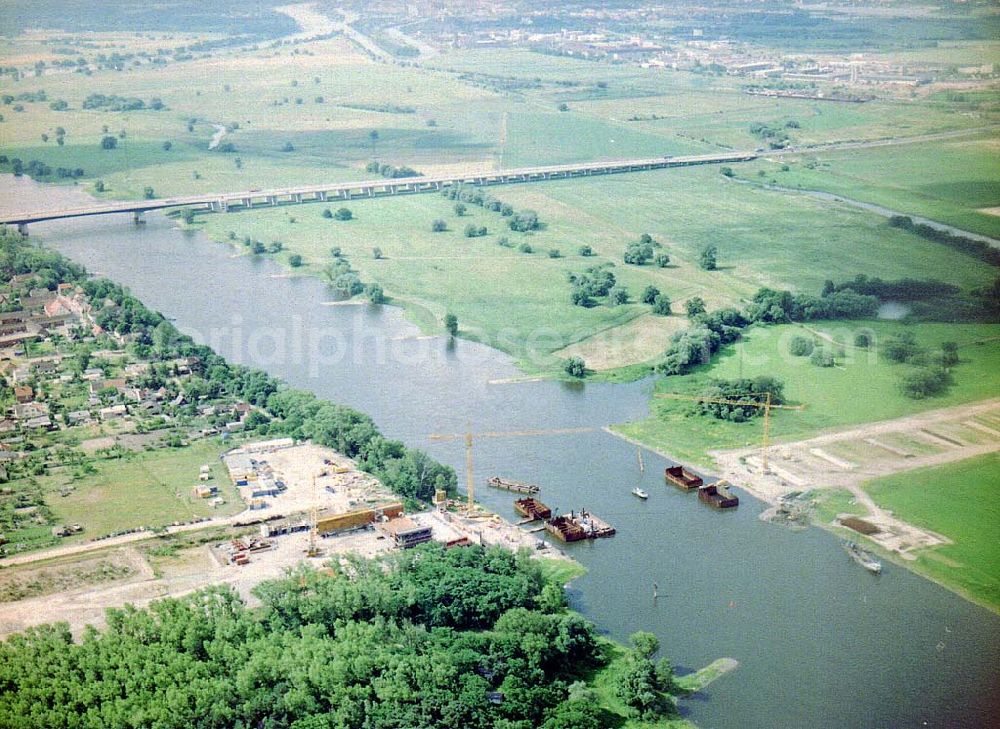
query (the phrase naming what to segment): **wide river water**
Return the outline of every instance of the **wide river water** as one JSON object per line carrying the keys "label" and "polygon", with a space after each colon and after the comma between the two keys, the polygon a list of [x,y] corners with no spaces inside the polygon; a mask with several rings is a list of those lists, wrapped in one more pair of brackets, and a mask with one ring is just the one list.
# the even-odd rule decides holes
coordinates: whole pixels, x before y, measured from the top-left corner
{"label": "wide river water", "polygon": [[[895,565],[876,578],[851,562],[835,537],[819,529],[795,532],[758,521],[761,505],[745,494],[738,510],[722,514],[702,506],[694,496],[663,485],[664,459],[645,452],[645,472],[640,474],[635,447],[598,429],[590,433],[478,440],[475,447],[477,482],[494,473],[542,484],[544,502],[563,511],[585,507],[617,526],[615,538],[566,548],[590,571],[571,587],[572,605],[620,641],[639,628],[654,631],[679,670],[695,669],[723,655],[738,659],[741,667],[683,705],[685,713],[703,728],[996,727],[1000,710],[1000,618]],[[463,444],[428,441],[429,433],[584,427],[623,422],[646,415],[650,381],[627,385],[543,383],[488,384],[518,375],[508,356],[470,342],[421,337],[396,308],[328,305],[334,298],[323,283],[311,278],[287,278],[273,262],[235,254],[232,248],[180,230],[163,215],[148,215],[148,224],[137,227],[125,215],[32,225],[34,239],[129,287],[141,299],[232,361],[259,366],[293,384],[372,415],[386,434],[425,449],[457,469],[463,484]],[[44,209],[79,202],[83,192],[0,175],[0,209]],[[512,518],[512,495],[481,487],[476,495],[487,506]],[[637,485],[651,493],[644,503],[628,493]],[[652,583],[659,585],[659,599],[652,600]]]}

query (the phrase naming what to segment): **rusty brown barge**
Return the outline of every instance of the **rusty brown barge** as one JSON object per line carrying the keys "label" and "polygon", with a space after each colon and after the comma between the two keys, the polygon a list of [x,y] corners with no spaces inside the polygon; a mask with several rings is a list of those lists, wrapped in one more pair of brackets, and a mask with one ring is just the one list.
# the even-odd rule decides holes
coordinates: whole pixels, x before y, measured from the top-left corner
{"label": "rusty brown barge", "polygon": [[494,476],[487,481],[489,486],[518,493],[529,494],[537,494],[540,490],[539,486],[497,476]]}
{"label": "rusty brown barge", "polygon": [[588,539],[604,538],[613,536],[616,532],[614,527],[582,509],[579,513],[571,512],[567,515],[558,516],[548,520],[545,525],[546,530],[555,537],[565,542],[573,542]]}
{"label": "rusty brown barge", "polygon": [[686,491],[700,488],[703,484],[703,479],[682,466],[679,465],[665,468],[665,480]]}
{"label": "rusty brown barge", "polygon": [[727,481],[721,480],[715,483],[702,486],[698,492],[699,499],[713,507],[719,509],[736,508],[739,503],[739,498],[729,490]]}
{"label": "rusty brown barge", "polygon": [[532,520],[542,520],[549,519],[552,514],[551,509],[543,503],[531,497],[515,500],[514,505],[515,511],[526,518]]}

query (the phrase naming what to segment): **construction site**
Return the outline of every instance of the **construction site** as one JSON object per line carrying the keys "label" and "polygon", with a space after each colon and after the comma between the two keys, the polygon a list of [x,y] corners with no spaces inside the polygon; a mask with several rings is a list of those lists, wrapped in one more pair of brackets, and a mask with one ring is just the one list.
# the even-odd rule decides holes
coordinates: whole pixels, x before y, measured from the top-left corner
{"label": "construction site", "polygon": [[775,515],[793,522],[800,522],[803,495],[822,490],[844,490],[852,495],[852,504],[865,513],[838,514],[828,526],[850,530],[871,540],[886,550],[908,560],[915,559],[914,552],[920,549],[949,543],[945,537],[896,518],[891,511],[879,507],[862,486],[867,480],[920,468],[962,461],[1000,449],[1000,400],[994,399],[971,405],[958,406],[839,431],[799,441],[716,452],[712,454],[725,477],[773,507],[766,515]]}
{"label": "construction site", "polygon": [[465,499],[455,501],[439,491],[434,510],[407,514],[402,503],[376,478],[359,470],[355,462],[332,449],[307,442],[282,439],[245,444],[221,456],[231,479],[248,508],[235,516],[208,520],[198,526],[170,531],[164,537],[129,535],[128,546],[109,540],[101,545],[78,545],[56,558],[10,566],[0,587],[11,593],[0,620],[0,638],[43,622],[66,621],[78,637],[86,625],[103,625],[106,607],[143,606],[161,597],[177,597],[210,584],[230,584],[250,605],[257,604],[251,590],[262,581],[278,578],[305,560],[318,567],[349,552],[369,558],[396,549],[406,549],[434,540],[450,548],[471,545],[499,545],[556,558],[566,557],[537,536]]}

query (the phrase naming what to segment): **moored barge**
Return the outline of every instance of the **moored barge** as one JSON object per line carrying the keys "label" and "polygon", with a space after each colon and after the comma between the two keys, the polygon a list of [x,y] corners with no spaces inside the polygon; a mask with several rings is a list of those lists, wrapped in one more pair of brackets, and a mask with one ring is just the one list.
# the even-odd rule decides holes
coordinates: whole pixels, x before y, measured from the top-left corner
{"label": "moored barge", "polygon": [[722,509],[733,508],[737,507],[739,503],[739,498],[728,489],[728,482],[721,480],[715,483],[703,486],[699,488],[698,495],[700,500],[708,504],[714,508]]}
{"label": "moored barge", "polygon": [[497,476],[495,476],[487,480],[489,486],[518,493],[529,494],[537,494],[540,490],[539,486]]}
{"label": "moored barge", "polygon": [[519,499],[514,502],[514,508],[517,513],[531,520],[540,520],[549,519],[552,514],[551,509],[543,503],[530,497]]}
{"label": "moored barge", "polygon": [[545,527],[548,532],[557,538],[565,542],[573,542],[588,539],[604,538],[613,536],[616,532],[614,527],[582,509],[579,513],[571,512],[567,515],[558,516],[546,521]]}
{"label": "moored barge", "polygon": [[679,465],[665,468],[665,480],[684,490],[691,490],[700,488],[703,484],[703,479],[682,466]]}

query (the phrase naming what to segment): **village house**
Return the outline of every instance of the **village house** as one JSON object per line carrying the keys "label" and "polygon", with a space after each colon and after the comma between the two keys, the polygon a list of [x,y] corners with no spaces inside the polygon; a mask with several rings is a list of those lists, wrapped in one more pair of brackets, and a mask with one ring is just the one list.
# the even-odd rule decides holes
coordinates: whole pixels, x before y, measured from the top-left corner
{"label": "village house", "polygon": [[43,416],[49,415],[49,408],[48,404],[34,401],[22,404],[16,404],[13,409],[15,420],[24,421]]}
{"label": "village house", "polygon": [[14,387],[14,394],[16,402],[20,404],[24,404],[30,402],[34,396],[34,391],[31,386],[24,385]]}
{"label": "village house", "polygon": [[89,410],[80,410],[67,413],[66,416],[67,423],[71,426],[85,425],[92,423],[92,416]]}
{"label": "village house", "polygon": [[120,404],[102,408],[99,412],[100,420],[106,421],[124,418],[127,414],[126,406],[122,404]]}
{"label": "village house", "polygon": [[24,422],[24,427],[29,430],[47,430],[55,427],[51,420],[47,415],[41,416],[29,419]]}
{"label": "village house", "polygon": [[7,419],[2,419],[0,422],[0,433],[8,433],[12,432],[16,430],[16,424],[13,420]]}
{"label": "village house", "polygon": [[32,363],[31,368],[32,372],[36,375],[43,376],[55,374],[58,372],[58,361],[48,360],[41,360]]}
{"label": "village house", "polygon": [[150,371],[150,364],[146,362],[139,362],[137,363],[130,363],[124,366],[124,374],[127,379],[139,377]]}

